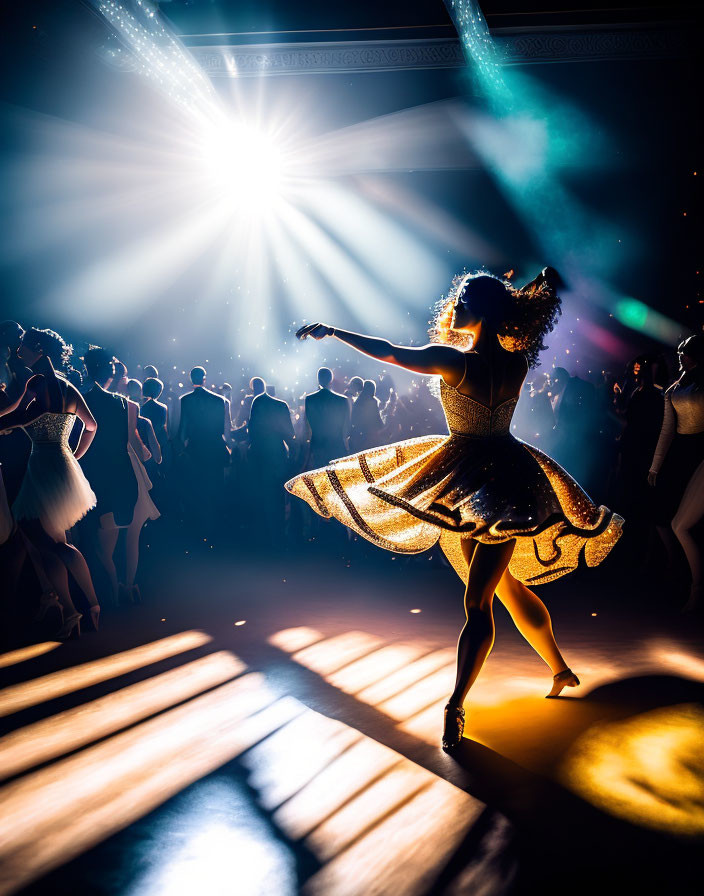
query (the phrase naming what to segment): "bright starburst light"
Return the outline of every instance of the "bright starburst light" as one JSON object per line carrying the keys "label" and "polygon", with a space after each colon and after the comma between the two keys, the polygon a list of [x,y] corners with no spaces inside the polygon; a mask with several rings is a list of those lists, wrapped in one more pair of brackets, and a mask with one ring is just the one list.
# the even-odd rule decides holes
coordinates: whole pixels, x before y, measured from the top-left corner
{"label": "bright starburst light", "polygon": [[285,176],[285,158],[272,137],[246,124],[231,122],[203,128],[201,155],[205,176],[210,180],[213,187],[233,208],[245,211],[249,214],[270,209],[280,195]]}
{"label": "bright starburst light", "polygon": [[[110,102],[77,110],[75,122],[5,107],[1,120],[21,150],[4,165],[0,192],[11,226],[0,250],[0,263],[21,264],[35,293],[37,315],[106,342],[136,328],[153,333],[155,355],[177,352],[180,363],[197,362],[203,346],[218,345],[245,368],[261,362],[272,377],[336,361],[325,354],[335,342],[302,347],[291,337],[298,323],[318,319],[407,342],[422,339],[428,311],[461,265],[501,269],[511,248],[499,219],[500,199],[493,208],[476,200],[474,179],[459,172],[489,169],[516,216],[523,219],[536,243],[545,245],[536,258],[509,259],[525,275],[549,261],[575,282],[574,270],[593,269],[595,255],[612,263],[593,273],[608,282],[615,261],[598,250],[603,223],[562,189],[564,169],[573,181],[576,161],[585,175],[608,156],[589,136],[589,122],[551,95],[521,90],[522,107],[491,115],[461,100],[420,105],[356,121],[340,113],[337,94],[303,90],[299,80],[232,78],[216,88],[152,4],[144,0],[91,0],[119,42],[105,51],[123,75],[114,82]],[[504,82],[516,93],[519,82],[500,68],[484,19],[470,17],[476,3],[453,8],[463,38],[471,65],[485,66],[483,85],[501,95]],[[423,172],[457,172],[454,204],[427,194]],[[604,289],[591,281],[582,292],[589,307]]]}

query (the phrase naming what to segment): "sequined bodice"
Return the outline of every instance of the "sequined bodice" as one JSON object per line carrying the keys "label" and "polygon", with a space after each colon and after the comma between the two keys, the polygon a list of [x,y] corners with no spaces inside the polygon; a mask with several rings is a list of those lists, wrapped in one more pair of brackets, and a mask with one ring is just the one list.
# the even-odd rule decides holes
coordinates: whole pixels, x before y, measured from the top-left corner
{"label": "sequined bodice", "polygon": [[75,414],[58,413],[46,412],[23,428],[31,440],[34,446],[51,444],[68,447],[70,434],[76,418]]}
{"label": "sequined bodice", "polygon": [[671,400],[677,416],[677,432],[683,434],[695,434],[704,431],[704,390],[693,382],[685,386],[678,384],[670,391]]}
{"label": "sequined bodice", "polygon": [[441,379],[440,389],[441,401],[451,434],[481,437],[503,436],[509,434],[511,421],[518,399],[514,398],[504,402],[492,409],[459,392]]}

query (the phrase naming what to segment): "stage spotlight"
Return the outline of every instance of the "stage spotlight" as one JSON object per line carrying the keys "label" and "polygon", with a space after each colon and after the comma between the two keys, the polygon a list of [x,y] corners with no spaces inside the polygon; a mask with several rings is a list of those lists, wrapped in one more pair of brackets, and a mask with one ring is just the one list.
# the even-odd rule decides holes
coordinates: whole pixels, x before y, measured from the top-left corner
{"label": "stage spotlight", "polygon": [[283,182],[284,168],[283,157],[271,137],[250,125],[229,122],[208,128],[203,137],[200,156],[205,175],[214,189],[234,208],[246,209],[248,213],[257,210],[265,211],[271,208],[280,195]]}

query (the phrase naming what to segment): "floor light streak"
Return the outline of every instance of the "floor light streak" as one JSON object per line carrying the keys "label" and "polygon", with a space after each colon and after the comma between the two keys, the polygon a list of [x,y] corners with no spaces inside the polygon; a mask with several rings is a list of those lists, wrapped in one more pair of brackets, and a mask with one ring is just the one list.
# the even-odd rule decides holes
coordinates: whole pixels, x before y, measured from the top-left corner
{"label": "floor light streak", "polygon": [[381,638],[362,632],[350,632],[345,634],[329,638],[295,653],[292,658],[313,671],[323,675],[329,674],[336,671],[345,665],[370,652],[383,644]]}
{"label": "floor light streak", "polygon": [[212,639],[209,635],[195,630],[185,632],[120,653],[76,666],[54,672],[42,677],[8,687],[0,692],[0,716],[5,716],[88,687],[209,643]]}
{"label": "floor light streak", "polygon": [[0,794],[0,894],[10,893],[54,867],[69,860],[139,818],[194,781],[226,763],[302,711],[301,705],[291,698],[277,700],[260,675],[249,674],[188,703],[4,787]]}
{"label": "floor light streak", "polygon": [[0,655],[0,669],[9,667],[35,658],[43,655],[61,646],[61,642],[43,642],[31,645]]}
{"label": "floor light streak", "polygon": [[100,698],[65,711],[19,729],[0,739],[0,777],[8,778],[92,743],[220,684],[244,672],[246,666],[229,652],[222,651],[202,658]]}

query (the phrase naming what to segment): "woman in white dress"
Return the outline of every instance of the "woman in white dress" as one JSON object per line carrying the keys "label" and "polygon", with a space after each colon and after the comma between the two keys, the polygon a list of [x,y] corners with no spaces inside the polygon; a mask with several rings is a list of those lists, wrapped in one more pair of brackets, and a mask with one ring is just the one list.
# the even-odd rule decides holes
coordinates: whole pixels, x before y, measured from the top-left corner
{"label": "woman in white dress", "polygon": [[[36,374],[17,409],[2,420],[2,427],[6,429],[21,426],[32,441],[32,451],[20,490],[12,506],[13,517],[40,552],[44,566],[62,605],[63,621],[58,638],[80,633],[81,614],[76,609],[69,593],[67,571],[72,575],[88,601],[92,626],[97,630],[100,610],[88,567],[83,556],[66,538],[66,532],[95,505],[95,496],[77,461],[88,449],[96,431],[96,423],[78,390],[56,372],[55,367],[63,365],[70,349],[56,332],[32,328],[25,333],[17,353],[20,360]],[[77,416],[82,422],[83,430],[74,456],[68,441]]]}

